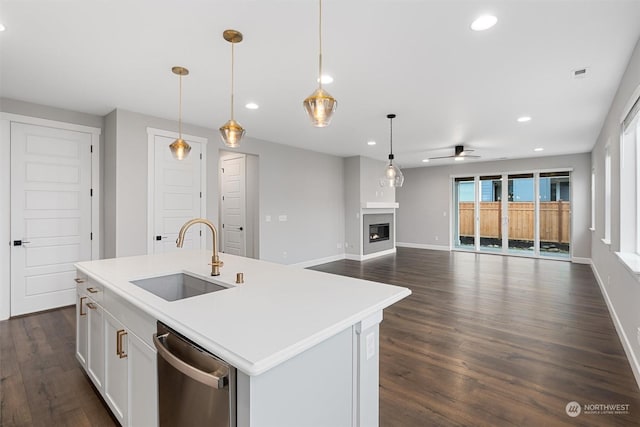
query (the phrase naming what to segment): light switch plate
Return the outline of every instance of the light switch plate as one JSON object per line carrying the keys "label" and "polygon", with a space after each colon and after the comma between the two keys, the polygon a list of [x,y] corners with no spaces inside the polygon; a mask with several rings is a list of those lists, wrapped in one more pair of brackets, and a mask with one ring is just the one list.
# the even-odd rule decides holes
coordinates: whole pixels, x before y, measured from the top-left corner
{"label": "light switch plate", "polygon": [[279,215],[278,219],[279,219],[280,222],[286,222],[288,218],[287,219],[287,215]]}

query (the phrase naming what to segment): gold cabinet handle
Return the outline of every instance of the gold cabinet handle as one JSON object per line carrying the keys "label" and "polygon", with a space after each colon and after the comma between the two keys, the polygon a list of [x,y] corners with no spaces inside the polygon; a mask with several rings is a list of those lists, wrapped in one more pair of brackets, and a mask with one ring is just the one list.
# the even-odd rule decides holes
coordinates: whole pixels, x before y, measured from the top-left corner
{"label": "gold cabinet handle", "polygon": [[96,293],[100,292],[96,289],[92,287],[88,287],[90,288],[87,288],[87,292],[88,291],[91,293]]}
{"label": "gold cabinet handle", "polygon": [[118,355],[120,359],[128,357],[126,356],[128,355],[124,352],[123,347],[123,337],[127,335],[127,334],[126,330],[122,329],[121,329],[116,332],[116,355]]}
{"label": "gold cabinet handle", "polygon": [[98,307],[97,306],[96,304],[92,302],[89,302],[85,305],[87,305],[87,307],[93,310],[94,310]]}
{"label": "gold cabinet handle", "polygon": [[84,300],[88,298],[86,297],[81,297],[80,300],[80,316],[84,316],[88,313],[84,312],[83,313],[83,308]]}
{"label": "gold cabinet handle", "polygon": [[84,283],[85,281],[85,279],[79,278],[74,278],[74,281],[78,284]]}

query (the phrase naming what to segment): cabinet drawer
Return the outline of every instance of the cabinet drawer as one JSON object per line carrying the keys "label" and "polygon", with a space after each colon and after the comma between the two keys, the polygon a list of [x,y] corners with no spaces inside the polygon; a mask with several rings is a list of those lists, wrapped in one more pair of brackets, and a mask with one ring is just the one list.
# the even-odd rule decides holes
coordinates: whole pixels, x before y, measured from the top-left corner
{"label": "cabinet drawer", "polygon": [[100,284],[94,280],[85,276],[84,279],[77,274],[76,276],[77,290],[78,295],[83,296],[88,296],[94,301],[98,303],[102,303],[104,296],[104,286]]}
{"label": "cabinet drawer", "polygon": [[104,295],[103,306],[131,332],[140,338],[144,343],[154,349],[152,337],[156,330],[156,320],[139,308],[135,306],[109,289],[105,290]]}

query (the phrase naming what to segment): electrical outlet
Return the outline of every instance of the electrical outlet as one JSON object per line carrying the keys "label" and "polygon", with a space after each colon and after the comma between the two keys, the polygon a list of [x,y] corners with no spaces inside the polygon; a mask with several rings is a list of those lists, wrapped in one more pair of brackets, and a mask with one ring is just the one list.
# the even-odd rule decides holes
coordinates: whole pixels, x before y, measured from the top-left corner
{"label": "electrical outlet", "polygon": [[279,215],[278,220],[281,222],[286,222],[288,219],[287,215]]}
{"label": "electrical outlet", "polygon": [[342,243],[338,242],[337,245],[337,249],[342,249]]}
{"label": "electrical outlet", "polygon": [[435,241],[438,241],[439,239],[439,237],[437,236],[435,236]]}
{"label": "electrical outlet", "polygon": [[271,222],[271,215],[266,215],[265,218],[265,222]]}

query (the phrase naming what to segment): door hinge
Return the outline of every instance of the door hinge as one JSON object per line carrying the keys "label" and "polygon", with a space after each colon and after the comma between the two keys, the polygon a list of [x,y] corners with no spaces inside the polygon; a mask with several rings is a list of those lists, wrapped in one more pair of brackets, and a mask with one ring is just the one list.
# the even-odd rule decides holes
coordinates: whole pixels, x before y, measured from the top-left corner
{"label": "door hinge", "polygon": [[202,158],[202,153],[201,154],[200,152],[199,157],[201,161],[203,157]]}
{"label": "door hinge", "polygon": [[202,236],[202,232],[200,229],[199,234],[201,236]]}
{"label": "door hinge", "polygon": [[93,190],[91,187],[90,192],[90,197],[94,196],[93,195]]}
{"label": "door hinge", "polygon": [[221,168],[223,174],[225,172],[224,168]]}
{"label": "door hinge", "polygon": [[198,193],[200,194],[200,198],[202,198],[202,192]]}
{"label": "door hinge", "polygon": [[225,228],[225,224],[223,222],[222,228]]}
{"label": "door hinge", "polygon": [[225,196],[222,196],[222,201],[226,200],[225,199]]}
{"label": "door hinge", "polygon": [[91,231],[90,236],[90,240],[93,240],[93,234]]}
{"label": "door hinge", "polygon": [[90,152],[93,153],[93,145],[90,145]]}

